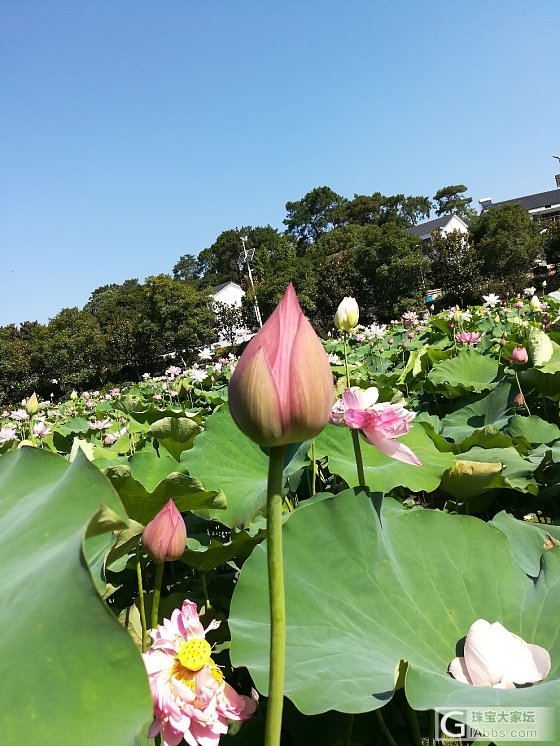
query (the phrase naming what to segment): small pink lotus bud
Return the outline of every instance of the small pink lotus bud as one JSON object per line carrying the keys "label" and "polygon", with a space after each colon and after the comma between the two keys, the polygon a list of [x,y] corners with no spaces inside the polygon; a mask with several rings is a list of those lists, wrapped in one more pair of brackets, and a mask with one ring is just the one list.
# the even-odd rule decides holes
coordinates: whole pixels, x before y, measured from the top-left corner
{"label": "small pink lotus bud", "polygon": [[523,407],[525,403],[524,397],[522,393],[518,392],[514,398],[514,402],[515,406],[519,407]]}
{"label": "small pink lotus bud", "polygon": [[527,350],[523,347],[514,347],[511,354],[511,362],[518,364],[524,364],[528,362],[528,357]]}
{"label": "small pink lotus bud", "polygon": [[519,300],[514,305],[515,307],[519,309],[523,308],[524,304],[523,301]]}
{"label": "small pink lotus bud", "polygon": [[157,564],[175,560],[181,557],[185,549],[186,541],[186,529],[184,520],[171,498],[154,518],[145,528],[142,535],[142,542],[145,548]]}
{"label": "small pink lotus bud", "polygon": [[416,334],[412,331],[409,331],[407,334],[408,339],[413,339],[415,335]]}
{"label": "small pink lotus bud", "polygon": [[403,340],[401,344],[401,347],[404,349],[408,348],[409,344],[409,341],[407,340]]}
{"label": "small pink lotus bud", "polygon": [[387,344],[389,345],[393,345],[394,343],[394,339],[391,337],[387,339]]}
{"label": "small pink lotus bud", "polygon": [[447,325],[449,329],[453,329],[455,326],[454,322],[449,320]]}
{"label": "small pink lotus bud", "polygon": [[308,440],[319,434],[329,421],[334,394],[333,380],[328,359],[321,342],[301,310],[293,287],[291,283],[277,307],[261,329],[250,341],[240,359],[229,383],[229,405],[232,416],[240,430],[259,445],[276,446]]}

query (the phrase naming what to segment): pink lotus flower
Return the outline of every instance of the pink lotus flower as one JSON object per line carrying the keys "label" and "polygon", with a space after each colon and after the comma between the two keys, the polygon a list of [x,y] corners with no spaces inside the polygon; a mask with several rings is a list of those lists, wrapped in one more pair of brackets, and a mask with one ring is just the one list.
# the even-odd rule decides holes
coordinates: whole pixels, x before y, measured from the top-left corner
{"label": "pink lotus flower", "polygon": [[418,323],[419,318],[417,313],[413,311],[403,312],[402,317],[403,326],[408,327],[414,325]]}
{"label": "pink lotus flower", "polygon": [[5,427],[0,428],[0,444],[5,442],[10,441],[15,439],[17,434],[14,428],[7,426],[3,426]]}
{"label": "pink lotus flower", "polygon": [[463,331],[456,334],[455,337],[458,342],[465,344],[476,344],[479,340],[481,336],[481,333],[475,332],[467,332]]}
{"label": "pink lotus flower", "polygon": [[166,369],[166,374],[172,378],[181,374],[181,368],[177,366],[171,366]]}
{"label": "pink lotus flower", "polygon": [[527,643],[520,637],[510,632],[498,622],[492,624],[480,618],[472,624],[467,635],[464,648],[464,657],[455,657],[449,667],[449,673],[457,680],[470,685],[507,689],[513,689],[517,685],[533,684],[542,681],[549,673],[551,666],[550,656],[547,650],[537,645]]}
{"label": "pink lotus flower", "polygon": [[108,417],[103,420],[97,420],[93,422],[88,422],[90,429],[101,430],[106,429],[110,427],[112,423]]}
{"label": "pink lotus flower", "polygon": [[219,626],[219,621],[213,621],[205,631],[199,619],[195,603],[185,600],[181,610],[175,609],[170,618],[150,632],[153,642],[150,649],[143,655],[154,703],[154,719],[147,736],[154,739],[158,732],[162,734],[164,746],[177,746],[184,739],[189,746],[217,746],[221,735],[228,732],[228,721],[242,721],[250,718],[257,706],[251,698],[238,694],[225,680],[221,670],[211,657],[211,648],[205,637],[206,632]]}
{"label": "pink lotus flower", "polygon": [[307,440],[318,435],[328,422],[334,395],[333,379],[328,359],[321,342],[301,310],[293,287],[290,283],[279,304],[259,332],[251,339],[238,363],[229,385],[229,404],[232,416],[239,428],[260,446],[275,446]]}
{"label": "pink lotus flower", "polygon": [[36,422],[32,428],[34,437],[43,438],[51,434],[50,427],[46,426],[44,422]]}
{"label": "pink lotus flower", "polygon": [[10,418],[16,421],[23,421],[29,419],[29,416],[27,412],[23,409],[13,411],[10,415]]}
{"label": "pink lotus flower", "polygon": [[421,466],[422,464],[409,447],[395,440],[410,431],[410,423],[416,415],[398,404],[382,403],[377,403],[378,391],[376,387],[370,387],[364,391],[355,386],[344,392],[341,399],[337,401],[332,409],[330,423],[337,425],[345,425],[352,429],[358,429],[366,441],[377,448],[386,455],[398,460],[411,464]]}
{"label": "pink lotus flower", "polygon": [[511,354],[511,362],[518,364],[524,364],[528,362],[528,355],[527,350],[523,347],[514,347]]}

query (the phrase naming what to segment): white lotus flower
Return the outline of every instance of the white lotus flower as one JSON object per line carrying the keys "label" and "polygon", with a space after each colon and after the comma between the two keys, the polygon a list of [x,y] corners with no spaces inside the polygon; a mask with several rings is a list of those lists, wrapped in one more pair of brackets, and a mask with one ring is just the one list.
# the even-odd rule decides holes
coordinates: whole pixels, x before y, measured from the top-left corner
{"label": "white lotus flower", "polygon": [[464,657],[455,657],[449,667],[449,673],[457,680],[470,685],[507,689],[513,689],[517,685],[534,684],[544,680],[550,671],[551,665],[550,655],[546,649],[537,645],[527,643],[520,637],[510,632],[498,622],[491,624],[482,618],[472,624],[467,635],[464,648]]}
{"label": "white lotus flower", "polygon": [[540,311],[541,309],[541,303],[537,295],[533,295],[531,299],[529,304],[532,310],[536,311]]}
{"label": "white lotus flower", "polygon": [[484,303],[484,307],[488,307],[493,308],[501,302],[499,296],[493,293],[487,295],[483,295]]}
{"label": "white lotus flower", "polygon": [[531,296],[532,297],[536,292],[536,288],[533,286],[532,286],[524,289],[523,293],[527,296]]}

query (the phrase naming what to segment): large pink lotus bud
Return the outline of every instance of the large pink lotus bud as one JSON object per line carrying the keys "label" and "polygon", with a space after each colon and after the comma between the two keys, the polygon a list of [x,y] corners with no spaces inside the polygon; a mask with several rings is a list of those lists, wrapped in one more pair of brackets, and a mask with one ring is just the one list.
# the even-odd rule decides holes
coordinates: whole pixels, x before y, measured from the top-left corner
{"label": "large pink lotus bud", "polygon": [[511,354],[511,360],[513,363],[524,364],[528,362],[528,357],[527,350],[523,347],[514,347]]}
{"label": "large pink lotus bud", "polygon": [[157,563],[176,560],[181,557],[185,549],[186,541],[186,529],[184,520],[171,498],[143,531],[142,542],[145,548],[155,561]]}
{"label": "large pink lotus bud", "polygon": [[328,422],[334,396],[333,380],[327,356],[319,339],[300,307],[293,287],[290,283],[281,301],[263,327],[248,344],[238,363],[229,385],[229,407],[234,420],[243,433],[261,446],[276,446],[308,440],[318,435]]}

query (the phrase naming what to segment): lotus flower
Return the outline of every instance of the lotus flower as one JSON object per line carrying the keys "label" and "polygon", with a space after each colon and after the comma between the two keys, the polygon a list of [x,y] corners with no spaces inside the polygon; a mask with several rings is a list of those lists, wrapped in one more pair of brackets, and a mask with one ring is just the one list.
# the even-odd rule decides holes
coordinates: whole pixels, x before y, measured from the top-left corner
{"label": "lotus flower", "polygon": [[541,303],[537,295],[533,295],[531,299],[529,304],[530,306],[533,311],[540,311],[541,309]]}
{"label": "lotus flower", "polygon": [[478,332],[467,332],[463,331],[456,334],[455,337],[458,342],[465,344],[470,344],[474,345],[478,342],[482,334]]}
{"label": "lotus flower", "polygon": [[510,632],[497,621],[492,624],[480,618],[472,624],[467,635],[464,648],[464,657],[455,657],[449,667],[449,673],[457,680],[470,685],[507,689],[511,689],[518,685],[533,684],[542,681],[549,673],[551,666],[550,656],[546,649],[537,645],[527,643],[520,637]]}
{"label": "lotus flower", "polygon": [[186,543],[186,529],[184,520],[171,498],[150,523],[145,527],[142,537],[143,545],[157,563],[176,560],[183,554]]}
{"label": "lotus flower", "polygon": [[410,423],[415,416],[415,412],[410,412],[400,405],[387,403],[377,403],[378,391],[374,386],[363,391],[357,387],[352,387],[344,392],[340,400],[336,402],[332,410],[330,422],[336,425],[345,425],[352,429],[358,429],[366,441],[377,448],[386,455],[398,460],[418,466],[422,465],[411,449],[402,443],[395,441],[398,437],[406,434],[410,429]]}
{"label": "lotus flower", "polygon": [[527,350],[523,347],[514,347],[511,354],[511,361],[516,364],[524,364],[528,362],[528,355]]}
{"label": "lotus flower", "polygon": [[334,325],[341,331],[348,332],[355,328],[359,319],[359,308],[356,300],[352,297],[345,297],[339,305],[334,317]]}
{"label": "lotus flower", "polygon": [[278,306],[259,332],[249,342],[234,371],[229,386],[229,404],[232,416],[239,428],[251,439],[262,446],[276,446],[303,441],[317,436],[328,422],[334,395],[333,381],[328,358],[318,337],[302,312],[291,283]]}
{"label": "lotus flower", "polygon": [[484,303],[484,307],[493,308],[501,302],[499,296],[493,293],[487,295],[483,295]]}
{"label": "lotus flower", "polygon": [[202,626],[194,603],[184,600],[181,610],[176,609],[167,620],[150,632],[153,642],[150,649],[142,656],[148,673],[154,707],[154,719],[148,734],[148,738],[154,738],[161,732],[164,746],[176,746],[184,740],[191,746],[217,746],[221,735],[227,733],[229,721],[247,720],[256,709],[256,704],[250,697],[239,695],[225,680],[221,670],[211,657],[211,647],[205,638],[206,632],[219,626],[219,621],[213,621],[206,630]]}

